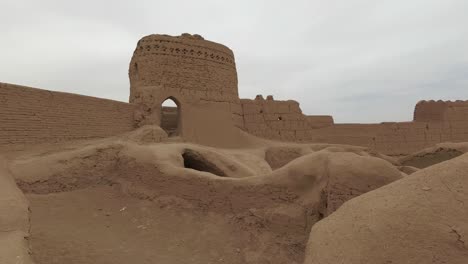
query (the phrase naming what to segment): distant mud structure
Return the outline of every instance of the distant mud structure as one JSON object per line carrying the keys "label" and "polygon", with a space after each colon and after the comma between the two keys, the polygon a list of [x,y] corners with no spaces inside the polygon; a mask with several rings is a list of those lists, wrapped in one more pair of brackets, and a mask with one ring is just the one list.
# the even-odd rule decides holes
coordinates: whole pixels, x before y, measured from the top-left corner
{"label": "distant mud structure", "polygon": [[[0,83],[0,122],[2,126],[0,133],[0,146],[58,142],[81,139],[102,138],[125,133],[145,125],[159,125],[171,136],[178,136],[190,142],[220,147],[235,147],[242,144],[244,133],[272,140],[295,142],[335,143],[361,146],[390,155],[405,155],[442,142],[462,142],[468,140],[468,101],[420,101],[415,108],[413,122],[390,122],[375,124],[335,124],[332,116],[316,116],[303,114],[298,102],[293,100],[277,101],[270,94],[265,98],[260,94],[254,99],[239,99],[238,82],[234,53],[226,46],[206,40],[199,35],[183,34],[181,36],[151,35],[142,38],[138,43],[129,66],[130,90],[129,103],[66,93],[49,91],[10,84]],[[164,108],[163,103],[168,100],[174,101],[175,106]]]}

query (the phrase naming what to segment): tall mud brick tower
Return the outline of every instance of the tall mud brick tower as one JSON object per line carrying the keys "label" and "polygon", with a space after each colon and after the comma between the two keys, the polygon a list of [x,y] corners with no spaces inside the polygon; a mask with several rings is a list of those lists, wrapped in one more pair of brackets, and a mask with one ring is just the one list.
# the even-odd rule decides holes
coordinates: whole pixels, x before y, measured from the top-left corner
{"label": "tall mud brick tower", "polygon": [[242,124],[242,111],[238,94],[238,82],[234,54],[230,49],[223,45],[209,41],[198,35],[183,34],[179,36],[155,35],[144,36],[138,43],[133,55],[129,68],[130,88],[130,103],[140,104],[141,108],[136,117],[142,124],[160,124],[161,120],[162,104],[166,99],[171,99],[177,104],[179,113],[179,123],[182,127],[191,113],[193,118],[198,119],[193,110],[202,108],[209,103],[223,103],[215,108],[219,111],[228,111],[230,120]]}

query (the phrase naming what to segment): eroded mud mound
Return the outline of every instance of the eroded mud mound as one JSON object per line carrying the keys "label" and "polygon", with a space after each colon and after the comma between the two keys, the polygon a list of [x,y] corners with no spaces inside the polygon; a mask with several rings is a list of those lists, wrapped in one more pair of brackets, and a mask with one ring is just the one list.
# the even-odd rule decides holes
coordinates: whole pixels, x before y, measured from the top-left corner
{"label": "eroded mud mound", "polygon": [[468,154],[456,158],[419,171],[410,176],[351,200],[346,203],[332,215],[313,226],[309,240],[305,264],[366,263],[440,263],[463,264],[468,262],[468,220],[468,178],[466,173],[468,169]]}
{"label": "eroded mud mound", "polygon": [[418,168],[425,168],[441,162],[443,162],[457,157],[463,154],[468,152],[468,143],[442,143],[432,147],[428,148],[407,156],[400,159],[401,164],[406,166],[410,166]]}
{"label": "eroded mud mound", "polygon": [[16,186],[12,176],[10,174],[7,169],[7,162],[0,156],[0,263],[5,264],[13,263],[32,264],[32,260],[29,251],[28,239],[29,233],[29,218],[28,203],[26,199],[19,189]]}
{"label": "eroded mud mound", "polygon": [[306,188],[312,185],[306,181],[310,178],[303,175],[317,175],[326,179],[325,185],[320,189],[321,202],[319,210],[319,218],[327,216],[335,211],[345,202],[364,193],[375,189],[402,178],[400,171],[390,163],[381,159],[369,156],[361,156],[357,154],[348,152],[330,152],[324,148],[324,150],[306,155],[291,162],[287,165],[273,172],[272,175],[277,175],[278,178],[284,178],[288,180],[286,185],[293,186],[298,189]]}
{"label": "eroded mud mound", "polygon": [[362,156],[376,157],[377,158],[382,159],[396,166],[400,166],[400,162],[394,158],[383,154],[374,152],[365,147],[335,144],[276,144],[276,145],[265,148],[265,159],[273,170],[277,169],[302,156],[315,152],[324,151],[335,153],[341,153],[345,152],[352,153]]}
{"label": "eroded mud mound", "polygon": [[265,154],[265,159],[271,167],[273,169],[277,169],[285,165],[293,160],[298,158],[306,154],[312,152],[305,147],[287,146],[277,146],[271,147],[266,149]]}
{"label": "eroded mud mound", "polygon": [[161,127],[153,125],[146,125],[148,126],[143,126],[120,137],[124,140],[128,140],[132,142],[140,144],[157,143],[165,141],[169,140],[168,139],[168,134]]}
{"label": "eroded mud mound", "polygon": [[[31,201],[33,254],[39,264],[52,263],[85,263],[92,258],[94,263],[187,263],[303,263],[305,246],[311,226],[337,209],[347,200],[401,178],[401,173],[390,163],[382,159],[345,152],[316,151],[298,158],[273,172],[269,171],[263,155],[257,151],[219,150],[184,143],[143,145],[126,142],[117,142],[16,159],[11,165],[10,169],[20,187]],[[203,168],[193,169],[193,160],[200,162],[210,162],[217,170]],[[192,156],[192,166],[187,166],[186,157],[187,149]]]}
{"label": "eroded mud mound", "polygon": [[407,175],[410,175],[418,171],[419,171],[419,169],[415,167],[409,166],[398,166],[398,169],[403,173]]}
{"label": "eroded mud mound", "polygon": [[403,160],[402,163],[406,166],[410,166],[418,168],[425,168],[441,162],[449,160],[459,156],[464,153],[454,149],[435,148],[429,152],[421,153],[414,155],[409,158]]}

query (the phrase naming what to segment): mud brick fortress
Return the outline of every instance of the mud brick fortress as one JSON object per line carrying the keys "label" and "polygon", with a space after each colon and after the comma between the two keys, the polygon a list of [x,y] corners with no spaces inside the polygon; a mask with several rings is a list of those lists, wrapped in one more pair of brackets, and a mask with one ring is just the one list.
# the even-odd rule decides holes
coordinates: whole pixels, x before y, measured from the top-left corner
{"label": "mud brick fortress", "polygon": [[[182,34],[176,37],[164,35],[149,35],[139,40],[129,66],[130,94],[129,103],[60,92],[56,92],[10,84],[0,83],[0,146],[61,142],[71,140],[107,137],[127,132],[144,125],[159,125],[174,135],[179,135],[186,140],[202,144],[213,144],[223,147],[235,147],[234,141],[226,139],[240,139],[245,132],[264,138],[284,141],[337,143],[363,146],[391,155],[407,154],[441,142],[455,142],[468,141],[468,101],[420,101],[416,105],[412,122],[391,122],[375,124],[335,124],[331,116],[309,116],[302,113],[299,103],[293,100],[277,101],[270,94],[265,98],[259,94],[255,99],[239,99],[238,83],[234,53],[226,46],[205,40],[199,35]],[[168,99],[174,100],[178,108],[163,107],[162,103]]]}

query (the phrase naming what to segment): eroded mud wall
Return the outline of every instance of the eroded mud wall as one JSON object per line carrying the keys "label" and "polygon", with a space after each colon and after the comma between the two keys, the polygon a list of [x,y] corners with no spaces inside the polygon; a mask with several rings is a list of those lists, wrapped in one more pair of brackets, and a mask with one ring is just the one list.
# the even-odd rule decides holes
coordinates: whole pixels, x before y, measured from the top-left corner
{"label": "eroded mud wall", "polygon": [[134,125],[133,116],[136,107],[131,104],[116,101],[60,92],[56,92],[3,83],[0,83],[0,145],[50,143],[78,139],[101,138],[123,133],[132,130]]}
{"label": "eroded mud wall", "polygon": [[333,120],[331,116],[307,116],[303,114],[298,102],[293,100],[281,101],[283,100],[274,100],[272,96],[268,96],[266,100],[261,96],[257,96],[256,100],[245,99],[241,99],[241,103],[244,123],[242,127],[248,132],[257,136],[272,139],[290,141],[299,141],[308,139],[307,132],[315,128],[324,127],[333,125]]}
{"label": "eroded mud wall", "polygon": [[255,100],[241,99],[244,121],[244,129],[248,132],[257,136],[265,138],[286,141],[344,144],[364,146],[383,153],[394,155],[402,155],[411,153],[442,142],[459,142],[468,141],[468,101],[447,102],[421,101],[415,106],[414,121],[404,122],[391,122],[375,124],[334,124],[332,116],[307,116],[302,113],[298,102],[292,100],[284,101],[278,101],[269,96],[265,101],[260,95]]}
{"label": "eroded mud wall", "polygon": [[[402,155],[411,153],[436,144],[442,142],[453,141],[447,123],[435,122],[397,122],[393,123],[369,124],[337,124],[331,127],[307,131],[310,141],[355,145],[367,147],[382,153],[393,155]],[[466,134],[464,141],[468,140],[468,134]]]}

